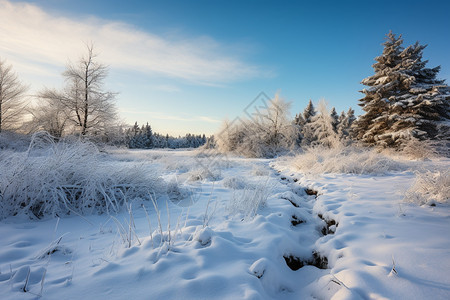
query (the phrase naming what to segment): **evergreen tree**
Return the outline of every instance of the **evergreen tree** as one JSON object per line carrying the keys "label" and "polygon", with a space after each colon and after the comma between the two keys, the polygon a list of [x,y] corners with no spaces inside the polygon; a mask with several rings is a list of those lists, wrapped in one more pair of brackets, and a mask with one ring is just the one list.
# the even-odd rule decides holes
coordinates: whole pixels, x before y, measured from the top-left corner
{"label": "evergreen tree", "polygon": [[351,142],[353,135],[352,129],[352,125],[356,119],[355,114],[354,116],[354,111],[351,107],[347,112],[347,114],[343,111],[339,117],[339,123],[337,127],[337,133],[340,141],[345,145],[349,145]]}
{"label": "evergreen tree", "polygon": [[298,127],[297,128],[298,135],[296,143],[298,144],[296,145],[301,145],[302,139],[303,141],[303,136],[302,132],[303,128],[305,125],[305,121],[301,113],[299,114],[297,114],[294,119],[294,126]]}
{"label": "evergreen tree", "polygon": [[333,107],[330,114],[332,127],[335,132],[337,133],[337,129],[339,122],[339,116],[337,114],[335,107]]}
{"label": "evergreen tree", "polygon": [[295,118],[294,119],[294,124],[298,126],[300,126],[300,128],[304,126],[305,122],[305,121],[302,114],[300,113],[301,114],[296,114]]}
{"label": "evergreen tree", "polygon": [[346,131],[346,135],[348,139],[352,139],[354,136],[353,129],[353,124],[356,120],[355,113],[351,106],[347,112],[346,117],[344,120],[344,127]]}
{"label": "evergreen tree", "polygon": [[303,113],[303,119],[305,124],[311,122],[311,118],[316,114],[315,108],[312,102],[312,100],[309,100],[309,102]]}
{"label": "evergreen tree", "polygon": [[132,128],[125,129],[125,142],[128,147],[134,149],[169,148],[175,149],[178,148],[196,148],[201,146],[205,144],[208,140],[205,134],[201,135],[196,135],[188,133],[183,137],[180,136],[176,138],[168,135],[169,134],[163,135],[157,133],[153,133],[152,129],[148,122],[140,127],[136,121]]}
{"label": "evergreen tree", "polygon": [[413,138],[421,140],[430,139],[445,139],[450,142],[450,107],[449,103],[450,97],[450,88],[446,85],[444,80],[439,80],[435,78],[440,70],[440,66],[433,68],[426,68],[427,61],[422,61],[422,53],[426,45],[420,45],[417,41],[416,44],[408,47],[402,53],[404,72],[413,79],[410,85],[396,95],[390,97],[390,112],[391,120],[390,129],[385,132],[380,138],[390,144],[400,147],[404,145]]}
{"label": "evergreen tree", "polygon": [[303,126],[300,130],[301,136],[301,145],[304,146],[309,146],[314,140],[314,132],[310,129],[313,129],[309,125],[312,121],[312,119],[316,114],[315,108],[312,102],[312,100],[309,100],[309,102],[303,113]]}
{"label": "evergreen tree", "polygon": [[346,137],[346,128],[345,124],[347,117],[344,111],[342,111],[338,118],[337,133],[340,140],[344,140]]}
{"label": "evergreen tree", "polygon": [[140,130],[139,126],[137,122],[135,122],[135,123],[131,129],[131,135],[129,139],[128,146],[131,149],[138,148],[138,142]]}
{"label": "evergreen tree", "polygon": [[373,65],[375,74],[363,80],[362,84],[370,87],[362,91],[366,96],[358,101],[366,113],[355,122],[354,129],[356,137],[366,143],[386,147],[395,147],[400,148],[412,139],[450,139],[448,120],[450,116],[449,104],[450,96],[450,90],[443,80],[436,80],[440,68],[425,68],[427,61],[422,61],[422,52],[425,47],[417,43],[404,49],[402,45],[403,40],[390,32],[387,36],[382,55],[376,58],[377,63]]}
{"label": "evergreen tree", "polygon": [[151,126],[147,123],[143,131],[143,140],[142,145],[143,143],[143,148],[148,149],[153,148],[153,133],[151,127]]}
{"label": "evergreen tree", "polygon": [[355,123],[354,130],[357,138],[368,144],[376,144],[379,135],[383,133],[389,126],[388,122],[389,98],[394,95],[399,87],[406,80],[398,70],[401,65],[402,60],[400,55],[403,50],[401,35],[397,37],[391,32],[389,32],[383,45],[384,47],[382,55],[375,58],[376,62],[373,66],[375,74],[363,80],[361,83],[371,88],[360,91],[365,94],[365,97],[359,100],[359,104],[366,113],[359,118]]}

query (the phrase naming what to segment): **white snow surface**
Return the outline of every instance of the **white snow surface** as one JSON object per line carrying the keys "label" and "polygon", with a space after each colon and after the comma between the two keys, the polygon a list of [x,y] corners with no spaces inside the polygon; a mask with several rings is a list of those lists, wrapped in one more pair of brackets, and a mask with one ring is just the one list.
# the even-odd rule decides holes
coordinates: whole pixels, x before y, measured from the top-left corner
{"label": "white snow surface", "polygon": [[[113,215],[63,216],[59,219],[30,220],[23,216],[0,220],[0,299],[157,299],[450,299],[450,206],[445,203],[420,206],[402,201],[405,193],[413,183],[415,174],[411,171],[391,172],[376,176],[340,174],[306,175],[299,172],[286,160],[225,158],[204,171],[205,158],[199,163],[193,151],[134,150],[112,151],[108,160],[119,167],[125,164],[147,166],[149,171],[157,168],[169,184],[169,195],[157,198],[155,202],[159,209],[160,226],[155,206],[147,199],[135,199],[129,209]],[[319,257],[327,258],[328,264],[319,268],[310,264]],[[293,271],[287,264],[288,260],[301,262],[303,267]],[[317,191],[318,195],[306,195],[305,188],[309,193]]]}

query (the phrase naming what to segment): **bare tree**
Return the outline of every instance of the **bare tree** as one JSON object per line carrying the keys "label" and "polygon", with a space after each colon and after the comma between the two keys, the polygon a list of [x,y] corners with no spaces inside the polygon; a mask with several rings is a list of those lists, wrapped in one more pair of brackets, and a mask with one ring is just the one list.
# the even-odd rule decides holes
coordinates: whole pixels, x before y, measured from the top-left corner
{"label": "bare tree", "polygon": [[4,129],[9,129],[21,121],[20,117],[21,117],[25,107],[25,94],[28,88],[19,81],[16,73],[13,72],[11,65],[7,65],[6,62],[0,59],[0,132]]}
{"label": "bare tree", "polygon": [[[46,89],[39,94],[39,98],[51,103],[57,103],[71,122],[79,131],[83,135],[90,133],[94,134],[105,131],[106,127],[115,120],[116,115],[115,98],[116,94],[108,91],[104,91],[103,86],[104,80],[108,74],[108,67],[96,61],[97,56],[93,51],[93,45],[87,45],[87,55],[81,58],[77,64],[69,63],[63,74],[67,85],[63,91],[59,91],[52,89]],[[53,124],[57,124],[62,125],[61,120],[62,115],[52,114],[59,120],[53,120]]]}
{"label": "bare tree", "polygon": [[64,103],[58,98],[51,97],[58,94],[54,91],[48,90],[38,95],[40,102],[37,107],[29,111],[33,118],[28,124],[28,130],[31,132],[42,130],[46,131],[56,138],[62,137],[67,129],[70,118],[70,112],[64,105]]}

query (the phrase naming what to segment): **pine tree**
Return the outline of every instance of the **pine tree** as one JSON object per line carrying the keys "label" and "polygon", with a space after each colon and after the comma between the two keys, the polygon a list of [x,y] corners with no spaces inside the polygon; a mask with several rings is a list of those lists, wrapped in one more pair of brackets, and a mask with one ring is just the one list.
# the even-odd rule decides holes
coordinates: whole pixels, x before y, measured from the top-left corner
{"label": "pine tree", "polygon": [[380,138],[398,147],[402,147],[412,139],[426,140],[427,139],[445,139],[450,141],[450,126],[448,122],[450,119],[450,88],[446,85],[444,80],[440,80],[436,79],[437,75],[440,70],[440,66],[433,68],[426,68],[427,61],[422,61],[422,53],[426,46],[417,43],[406,48],[402,53],[404,72],[413,79],[410,85],[396,95],[390,97],[391,106],[390,109],[391,122],[390,129]]}
{"label": "pine tree", "polygon": [[295,118],[294,119],[294,124],[298,126],[303,127],[305,123],[305,121],[302,114],[300,113],[301,114],[296,114]]}
{"label": "pine tree", "polygon": [[153,133],[151,127],[147,121],[147,123],[143,131],[143,148],[148,149],[153,148]]}
{"label": "pine tree", "polygon": [[343,110],[339,118],[337,129],[337,132],[339,139],[344,145],[348,145],[351,143],[353,135],[352,129],[352,125],[356,119],[355,115],[354,114],[354,110],[350,107],[346,114]]}
{"label": "pine tree", "polygon": [[304,124],[305,123],[309,123],[311,122],[311,118],[316,114],[315,108],[312,102],[312,100],[309,100],[309,102],[303,113]]}
{"label": "pine tree", "polygon": [[331,122],[333,130],[337,133],[337,129],[339,122],[339,116],[338,116],[335,108],[334,106],[331,110],[330,116],[331,118]]}
{"label": "pine tree", "polygon": [[418,43],[403,49],[401,35],[397,37],[390,31],[386,38],[382,55],[376,58],[377,63],[373,65],[376,74],[363,80],[362,84],[370,87],[362,91],[366,96],[358,101],[366,113],[355,122],[353,127],[356,137],[365,143],[385,147],[395,147],[399,148],[412,139],[449,139],[449,132],[448,121],[450,117],[449,105],[450,95],[450,90],[443,80],[436,80],[440,68],[425,68],[427,61],[422,61],[422,52],[425,47]]}
{"label": "pine tree", "polygon": [[301,145],[302,139],[303,141],[303,136],[302,131],[305,124],[305,121],[301,113],[300,114],[296,114],[295,119],[294,117],[293,125],[297,127],[298,136],[296,142],[297,145]]}
{"label": "pine tree", "polygon": [[344,140],[346,137],[346,124],[345,124],[347,117],[344,111],[342,111],[340,115],[339,114],[337,129],[337,133],[340,140]]}
{"label": "pine tree", "polygon": [[303,113],[303,126],[301,129],[301,135],[302,139],[301,142],[302,146],[309,146],[314,140],[314,133],[309,125],[312,121],[312,119],[316,114],[315,108],[312,102],[312,100],[309,100],[309,102]]}
{"label": "pine tree", "polygon": [[346,131],[347,138],[351,140],[354,136],[353,128],[353,124],[356,120],[355,114],[355,111],[350,107],[348,111],[347,112],[346,117],[344,120],[344,127]]}
{"label": "pine tree", "polygon": [[376,144],[378,141],[378,136],[383,133],[389,126],[388,122],[389,98],[394,95],[401,84],[405,80],[398,71],[402,61],[400,55],[403,50],[401,35],[397,37],[391,32],[389,32],[383,45],[384,49],[382,55],[375,58],[377,62],[371,66],[375,69],[375,74],[363,80],[361,83],[371,88],[360,91],[365,94],[365,97],[359,100],[359,104],[366,113],[359,118],[355,123],[354,130],[357,138],[368,144]]}
{"label": "pine tree", "polygon": [[138,144],[139,134],[140,131],[139,126],[137,122],[135,122],[135,123],[131,129],[130,136],[128,143],[128,147],[131,149],[138,148]]}

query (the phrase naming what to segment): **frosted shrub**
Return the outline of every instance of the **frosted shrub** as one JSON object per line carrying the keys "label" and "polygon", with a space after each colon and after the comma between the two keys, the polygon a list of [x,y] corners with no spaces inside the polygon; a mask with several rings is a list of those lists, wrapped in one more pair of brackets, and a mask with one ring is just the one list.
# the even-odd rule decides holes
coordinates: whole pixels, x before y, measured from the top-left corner
{"label": "frosted shrub", "polygon": [[399,151],[400,154],[405,156],[411,159],[415,159],[422,160],[431,159],[441,157],[450,157],[450,142],[446,141],[432,140],[420,140],[412,138],[407,141],[405,141],[403,147]]}
{"label": "frosted shrub", "polygon": [[254,165],[252,169],[252,175],[257,176],[268,176],[270,172],[269,171],[268,169],[261,165]]}
{"label": "frosted shrub", "polygon": [[228,177],[224,179],[223,183],[224,187],[225,187],[236,190],[242,190],[249,187],[249,183],[244,179],[240,177]]}
{"label": "frosted shrub", "polygon": [[368,149],[352,147],[339,147],[333,148],[317,147],[307,149],[303,154],[298,155],[294,158],[293,163],[299,170],[308,173],[316,174],[331,173],[369,174],[381,174],[390,171],[402,171],[408,168],[407,164],[392,159],[380,153],[373,149]]}
{"label": "frosted shrub", "polygon": [[216,168],[205,168],[201,167],[188,172],[190,181],[201,181],[205,180],[214,181],[220,180],[222,177],[220,169]]}
{"label": "frosted shrub", "polygon": [[232,215],[237,215],[241,216],[245,219],[251,219],[255,216],[257,212],[260,207],[264,206],[270,193],[271,187],[268,183],[268,179],[265,181],[250,185],[243,189],[235,189],[233,193],[227,208],[231,216]]}
{"label": "frosted shrub", "polygon": [[110,212],[118,211],[126,200],[135,197],[145,196],[149,191],[157,191],[165,189],[162,180],[155,174],[147,173],[143,168],[138,166],[117,168],[114,164],[103,159],[97,148],[91,143],[78,141],[73,143],[54,143],[51,137],[45,134],[40,134],[33,137],[28,151],[21,153],[8,152],[0,156],[0,219],[23,212],[40,218],[49,215],[58,215],[72,212],[82,214]]}
{"label": "frosted shrub", "polygon": [[3,131],[1,132],[0,133],[0,150],[4,150],[7,149],[17,151],[26,151],[29,145],[30,141],[30,136],[7,131]]}
{"label": "frosted shrub", "polygon": [[421,205],[425,204],[446,203],[450,202],[450,170],[444,170],[442,171],[429,171],[422,173],[417,173],[415,181],[411,188],[406,192],[405,197],[405,201],[412,202]]}

